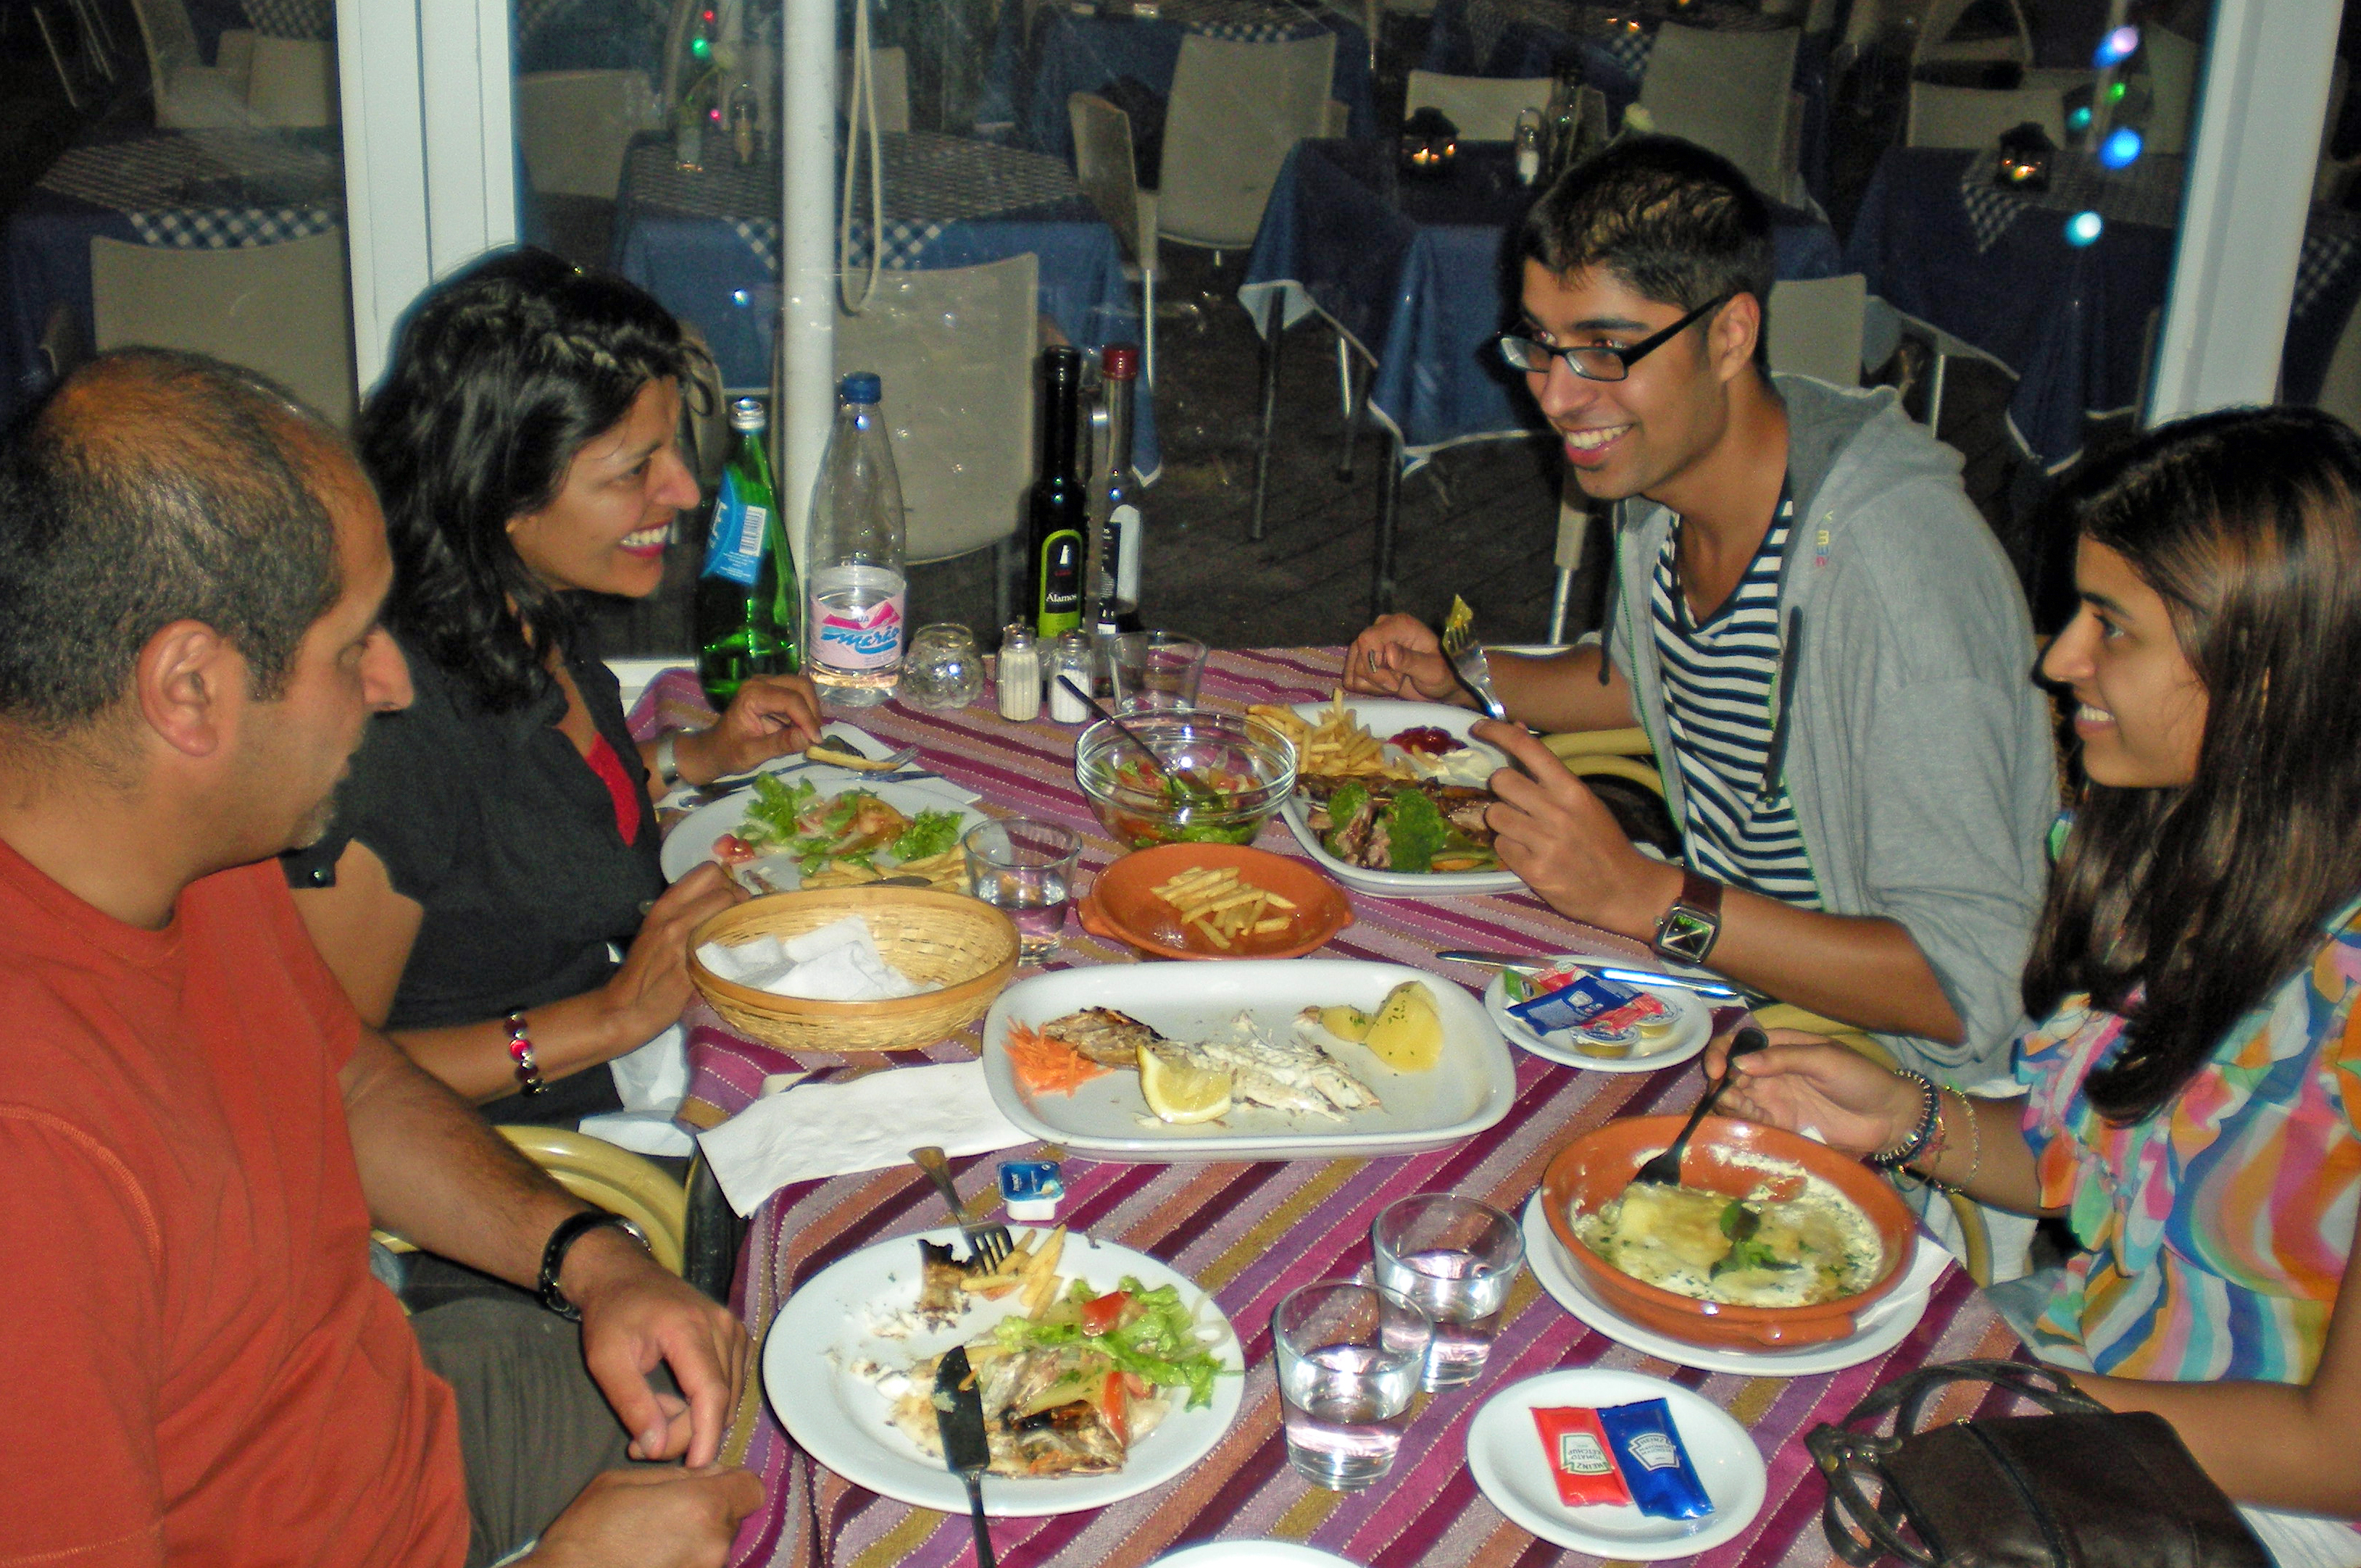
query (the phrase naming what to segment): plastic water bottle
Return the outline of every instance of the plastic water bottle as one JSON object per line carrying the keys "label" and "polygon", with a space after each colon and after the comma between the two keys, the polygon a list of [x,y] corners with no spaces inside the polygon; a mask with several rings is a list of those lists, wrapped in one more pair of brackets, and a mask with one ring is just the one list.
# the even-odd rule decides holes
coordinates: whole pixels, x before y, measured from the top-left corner
{"label": "plastic water bottle", "polygon": [[884,701],[896,683],[906,640],[904,509],[898,479],[879,404],[882,381],[874,373],[854,372],[842,378],[836,420],[820,469],[810,509],[809,609],[806,627],[807,671],[826,699],[840,707],[866,707]]}

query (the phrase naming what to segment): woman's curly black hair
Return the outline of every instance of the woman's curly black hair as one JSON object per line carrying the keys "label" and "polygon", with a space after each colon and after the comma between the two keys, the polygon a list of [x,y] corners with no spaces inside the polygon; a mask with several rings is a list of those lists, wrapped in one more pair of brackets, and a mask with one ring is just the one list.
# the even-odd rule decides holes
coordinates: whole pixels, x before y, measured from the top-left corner
{"label": "woman's curly black hair", "polygon": [[567,643],[577,616],[569,598],[537,579],[515,552],[507,524],[548,505],[561,490],[573,457],[593,438],[620,422],[646,385],[667,378],[686,382],[692,360],[704,353],[670,313],[642,290],[612,275],[579,269],[541,249],[524,248],[499,254],[424,295],[401,330],[390,369],[357,417],[355,442],[383,503],[397,572],[386,620],[401,637],[494,712],[514,710],[548,688],[547,653]]}

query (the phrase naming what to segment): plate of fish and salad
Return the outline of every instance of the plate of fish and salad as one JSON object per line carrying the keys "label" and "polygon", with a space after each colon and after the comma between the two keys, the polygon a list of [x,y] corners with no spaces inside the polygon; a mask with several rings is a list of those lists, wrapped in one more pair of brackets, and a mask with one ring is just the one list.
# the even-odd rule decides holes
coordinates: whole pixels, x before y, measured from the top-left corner
{"label": "plate of fish and salad", "polygon": [[1497,1124],[1515,1098],[1515,1063],[1497,1027],[1465,989],[1410,966],[1343,959],[1300,959],[1204,964],[1143,964],[1059,970],[1019,982],[996,999],[985,1019],[983,1054],[987,1083],[1004,1115],[1031,1135],[1095,1157],[1156,1162],[1400,1155],[1443,1147]]}
{"label": "plate of fish and salad", "polygon": [[[1510,1006],[1542,993],[1526,976],[1505,970],[1495,975],[1483,992],[1483,1006],[1508,1041],[1532,1054],[1570,1067],[1610,1073],[1648,1072],[1694,1058],[1710,1041],[1713,1030],[1713,1005],[1699,994],[1674,986],[1632,986],[1663,1004],[1664,1014],[1607,1038],[1576,1029],[1541,1033],[1509,1010]],[[1579,964],[1586,960],[1573,956],[1565,961]]]}
{"label": "plate of fish and salad", "polygon": [[1249,710],[1289,734],[1299,749],[1296,790],[1282,811],[1290,830],[1323,869],[1354,891],[1392,899],[1510,892],[1523,885],[1517,874],[1500,868],[1483,814],[1495,801],[1487,781],[1508,762],[1503,752],[1470,740],[1468,731],[1484,716],[1451,705],[1369,698],[1346,704],[1341,694],[1331,703]]}
{"label": "plate of fish and salad", "polygon": [[748,866],[776,891],[856,884],[893,874],[923,874],[943,891],[966,892],[961,839],[986,814],[928,783],[869,783],[849,770],[818,769],[784,776],[763,773],[747,788],[702,807],[684,818],[664,841],[660,863],[668,881],[676,881],[698,864],[715,860],[728,872]]}
{"label": "plate of fish and salad", "polygon": [[1929,1305],[1932,1290],[1951,1261],[1947,1251],[1921,1233],[1905,1272],[1889,1294],[1861,1314],[1851,1333],[1842,1338],[1786,1350],[1699,1345],[1656,1332],[1620,1312],[1567,1263],[1549,1224],[1541,1191],[1536,1190],[1523,1211],[1521,1228],[1528,1259],[1542,1288],[1579,1321],[1611,1340],[1647,1355],[1707,1371],[1757,1376],[1800,1376],[1833,1372],[1880,1357],[1899,1345],[1919,1321]]}
{"label": "plate of fish and salad", "polygon": [[961,1514],[967,1499],[961,1478],[945,1468],[929,1400],[936,1361],[954,1346],[967,1345],[983,1391],[994,1459],[982,1490],[986,1512],[1005,1518],[1052,1515],[1099,1508],[1162,1485],[1197,1464],[1226,1433],[1240,1408],[1244,1358],[1234,1329],[1206,1292],[1164,1263],[1127,1247],[1064,1231],[1019,1234],[1020,1253],[992,1273],[968,1268],[959,1231],[945,1229],[879,1243],[836,1262],[794,1292],[779,1311],[763,1347],[763,1387],[792,1437],[813,1458],[850,1482],[915,1507]]}

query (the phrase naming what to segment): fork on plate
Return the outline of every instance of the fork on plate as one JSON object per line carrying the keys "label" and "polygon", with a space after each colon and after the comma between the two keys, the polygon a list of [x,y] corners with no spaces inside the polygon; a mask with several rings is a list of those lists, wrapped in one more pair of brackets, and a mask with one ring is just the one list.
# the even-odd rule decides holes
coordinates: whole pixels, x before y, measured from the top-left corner
{"label": "fork on plate", "polygon": [[1014,1239],[1005,1226],[998,1223],[973,1223],[967,1219],[942,1148],[928,1145],[909,1151],[908,1157],[930,1179],[969,1244],[971,1262],[981,1262],[994,1271],[1014,1251]]}

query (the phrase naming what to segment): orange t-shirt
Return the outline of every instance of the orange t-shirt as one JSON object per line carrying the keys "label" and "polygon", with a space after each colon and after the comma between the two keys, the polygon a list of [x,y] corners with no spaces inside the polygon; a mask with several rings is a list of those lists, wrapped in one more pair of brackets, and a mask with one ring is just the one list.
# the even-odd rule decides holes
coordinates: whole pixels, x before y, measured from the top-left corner
{"label": "orange t-shirt", "polygon": [[458,1564],[469,1529],[452,1393],[426,1371],[398,1302],[368,1271],[368,1218],[336,1080],[357,1040],[357,1017],[309,943],[275,862],[216,873],[187,888],[166,931],[142,931],[104,916],[0,844],[0,1565]]}

